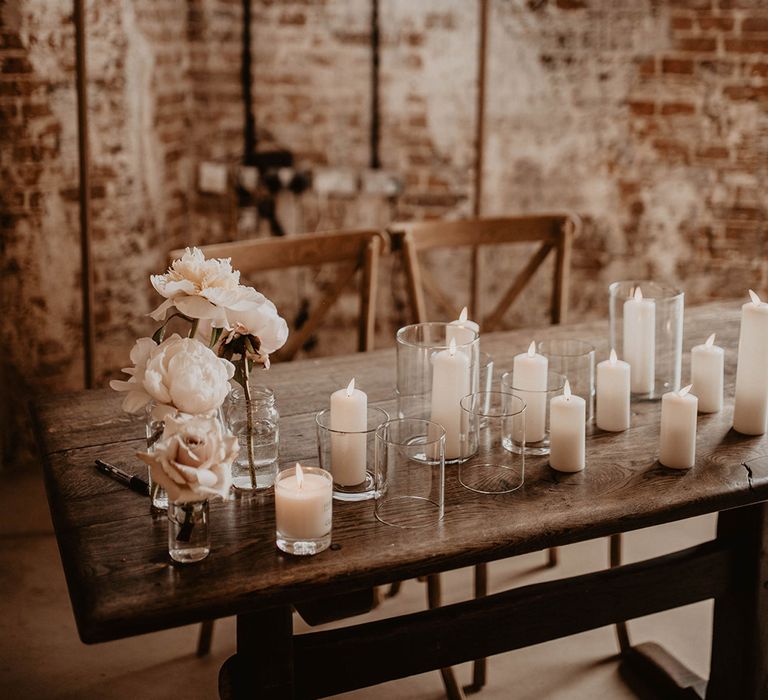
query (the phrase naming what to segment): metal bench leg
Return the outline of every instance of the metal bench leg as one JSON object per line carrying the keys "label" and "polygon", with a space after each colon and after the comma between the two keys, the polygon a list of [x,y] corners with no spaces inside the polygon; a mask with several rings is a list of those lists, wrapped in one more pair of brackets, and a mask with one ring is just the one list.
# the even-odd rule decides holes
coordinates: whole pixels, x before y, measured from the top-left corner
{"label": "metal bench leg", "polygon": [[[447,697],[450,700],[465,700],[464,694],[456,679],[452,668],[448,667],[440,669]],[[441,580],[439,574],[427,576],[427,595],[428,607],[431,609],[440,607],[441,601]]]}
{"label": "metal bench leg", "polygon": [[[613,535],[609,537],[609,562],[611,569],[620,566],[622,562],[622,533]],[[616,633],[621,654],[626,654],[632,647],[629,635],[627,623],[623,621],[615,625]]]}
{"label": "metal bench leg", "polygon": [[204,657],[210,653],[215,620],[207,620],[201,623],[199,633],[196,654],[199,657]]}

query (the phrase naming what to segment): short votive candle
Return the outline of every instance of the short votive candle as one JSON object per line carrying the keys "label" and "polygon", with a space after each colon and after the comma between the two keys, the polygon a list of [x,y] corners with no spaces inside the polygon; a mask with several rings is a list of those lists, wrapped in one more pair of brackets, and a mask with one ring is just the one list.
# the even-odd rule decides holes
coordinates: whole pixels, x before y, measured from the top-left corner
{"label": "short votive candle", "polygon": [[331,540],[333,480],[330,473],[317,467],[305,467],[298,464],[294,467],[280,472],[275,483],[275,506],[277,541],[278,548],[288,553],[300,555],[315,554],[328,548]]}

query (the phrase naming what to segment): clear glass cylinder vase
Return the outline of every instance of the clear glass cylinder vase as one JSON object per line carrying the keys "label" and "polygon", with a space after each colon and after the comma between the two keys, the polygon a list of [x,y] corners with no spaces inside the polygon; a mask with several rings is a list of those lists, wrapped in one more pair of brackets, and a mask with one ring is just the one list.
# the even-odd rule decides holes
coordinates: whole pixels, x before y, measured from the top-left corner
{"label": "clear glass cylinder vase", "polygon": [[210,552],[209,513],[209,504],[207,500],[181,503],[172,501],[168,503],[168,543],[169,555],[174,561],[185,564],[197,562],[207,557]]}
{"label": "clear glass cylinder vase", "polygon": [[237,438],[240,447],[238,455],[232,464],[232,481],[235,489],[241,491],[263,490],[273,487],[278,471],[279,449],[279,415],[273,390],[263,385],[250,386],[251,400],[247,401],[242,387],[237,386],[232,389],[226,403],[225,419],[230,430]]}
{"label": "clear glass cylinder vase", "polygon": [[609,288],[610,334],[611,345],[620,359],[630,363],[631,392],[633,399],[659,400],[664,393],[680,390],[683,334],[684,302],[684,292],[677,287],[646,280],[630,280],[611,283]]}
{"label": "clear glass cylinder vase", "polygon": [[480,364],[479,335],[473,330],[441,322],[432,322],[411,325],[401,328],[397,334],[397,387],[398,417],[432,421],[443,426],[445,430],[445,463],[459,463],[462,458],[460,439],[462,413],[460,402],[463,396],[477,392],[480,379]]}
{"label": "clear glass cylinder vase", "polygon": [[[147,450],[151,452],[155,444],[162,436],[165,425],[164,420],[158,417],[157,412],[157,404],[152,402],[147,405],[146,412],[145,428],[147,444]],[[151,507],[151,511],[155,513],[166,511],[168,506],[168,497],[166,491],[157,483],[152,478],[151,471],[148,467],[148,480],[150,489]]]}

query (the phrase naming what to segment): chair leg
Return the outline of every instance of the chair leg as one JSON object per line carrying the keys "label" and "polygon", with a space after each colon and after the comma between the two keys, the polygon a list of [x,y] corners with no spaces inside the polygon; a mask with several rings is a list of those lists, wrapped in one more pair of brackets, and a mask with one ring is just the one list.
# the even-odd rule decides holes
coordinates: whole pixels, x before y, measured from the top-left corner
{"label": "chair leg", "polygon": [[[486,683],[487,669],[487,658],[476,659],[473,663],[473,677],[472,684],[464,689],[467,694],[479,692],[483,688]],[[475,566],[474,571],[474,595],[475,599],[485,597],[488,592],[488,563],[483,563]]]}
{"label": "chair leg", "polygon": [[548,550],[548,556],[547,567],[550,568],[557,566],[559,559],[559,552],[557,547],[553,547]]}
{"label": "chair leg", "polygon": [[207,620],[201,623],[200,628],[196,653],[197,657],[204,657],[210,653],[212,639],[215,620]]}
{"label": "chair leg", "polygon": [[[609,541],[609,559],[610,567],[613,568],[620,566],[622,561],[622,534],[621,533],[610,536]],[[618,642],[621,654],[624,654],[632,648],[629,636],[627,623],[624,621],[616,623],[615,628]]]}
{"label": "chair leg", "polygon": [[[464,694],[461,688],[457,682],[452,668],[449,667],[440,669],[447,697],[450,700],[465,700]],[[441,579],[439,574],[427,576],[427,597],[428,607],[432,609],[440,607],[441,599]]]}
{"label": "chair leg", "polygon": [[399,594],[401,588],[402,582],[400,581],[396,581],[391,583],[389,589],[385,595],[388,599],[394,597]]}

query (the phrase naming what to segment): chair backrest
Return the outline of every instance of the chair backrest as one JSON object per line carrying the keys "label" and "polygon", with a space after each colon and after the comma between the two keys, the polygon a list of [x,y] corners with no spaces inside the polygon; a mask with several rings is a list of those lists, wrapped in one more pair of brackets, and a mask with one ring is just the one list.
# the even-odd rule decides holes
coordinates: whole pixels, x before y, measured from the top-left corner
{"label": "chair backrest", "polygon": [[[568,306],[568,281],[572,238],[580,229],[581,223],[577,216],[568,213],[448,221],[416,222],[392,225],[389,229],[392,249],[402,252],[408,286],[408,292],[416,322],[427,322],[425,291],[448,316],[457,312],[455,305],[419,261],[419,253],[430,250],[459,247],[473,248],[470,299],[470,310],[485,332],[497,329],[507,311],[551,252],[555,252],[555,260],[552,289],[551,320],[554,324],[566,321]],[[476,252],[480,246],[541,242],[532,256],[492,311],[481,319],[479,315],[479,261]]]}
{"label": "chair backrest", "polygon": [[[293,329],[285,346],[273,356],[278,360],[290,360],[303,347],[320,325],[329,310],[358,272],[361,271],[358,349],[362,351],[372,350],[374,341],[376,296],[378,281],[378,264],[380,255],[389,251],[387,235],[377,230],[354,230],[301,234],[278,238],[258,239],[199,246],[207,258],[231,258],[233,267],[239,270],[246,280],[255,273],[298,267],[315,267],[330,264],[340,264],[332,284],[322,299],[311,308],[308,316],[300,328]],[[170,261],[180,257],[184,250],[173,250],[169,255]]]}

